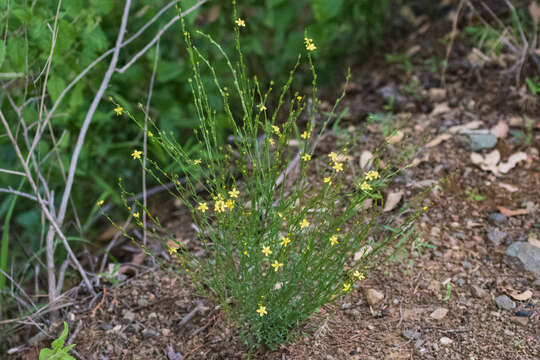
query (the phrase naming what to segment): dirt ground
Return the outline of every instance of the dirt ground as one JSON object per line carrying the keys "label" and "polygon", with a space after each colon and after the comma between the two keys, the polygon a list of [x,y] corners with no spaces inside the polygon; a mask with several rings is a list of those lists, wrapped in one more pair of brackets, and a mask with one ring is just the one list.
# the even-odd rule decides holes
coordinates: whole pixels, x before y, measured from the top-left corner
{"label": "dirt ground", "polygon": [[[452,30],[452,22],[444,19],[433,23],[423,23],[405,40],[395,44],[395,52],[409,52],[414,69],[408,75],[403,63],[387,63],[383,56],[355,69],[344,105],[350,110],[340,127],[346,131],[333,134],[320,143],[321,154],[354,135],[357,139],[353,152],[357,155],[349,166],[358,166],[359,155],[365,151],[374,151],[378,141],[383,138],[384,123],[366,124],[367,114],[381,112],[389,93],[395,100],[393,120],[401,120],[401,130],[389,145],[389,153],[413,144],[419,150],[413,161],[414,166],[404,171],[391,185],[389,192],[404,191],[396,210],[426,186],[435,186],[425,202],[430,208],[418,221],[419,238],[427,244],[420,253],[380,271],[374,271],[352,292],[335,303],[326,305],[308,319],[293,342],[275,351],[248,352],[221,310],[198,296],[184,278],[169,270],[153,268],[148,258],[132,267],[130,277],[119,286],[103,288],[98,298],[83,299],[67,311],[65,317],[76,336],[71,338],[81,359],[286,359],[290,360],[313,359],[540,359],[540,272],[526,270],[520,260],[505,254],[513,243],[539,244],[540,232],[540,118],[537,103],[515,86],[515,76],[507,66],[493,62],[474,64],[470,61],[472,46],[466,37],[458,36],[454,42],[444,85],[439,71],[431,71],[429,58],[445,59],[447,46],[438,39]],[[182,209],[171,201],[167,227],[184,240],[192,236],[191,225]],[[471,130],[492,129],[491,134],[496,134],[496,144],[493,148],[471,151]],[[26,348],[7,359],[36,359],[37,348]],[[511,155],[524,152],[523,159],[505,173],[500,171]],[[369,304],[366,295],[370,289],[384,295],[379,301]],[[502,161],[490,161],[484,157],[497,149]],[[525,114],[533,121],[528,131],[524,124]],[[475,162],[470,158],[473,152],[481,155]]]}

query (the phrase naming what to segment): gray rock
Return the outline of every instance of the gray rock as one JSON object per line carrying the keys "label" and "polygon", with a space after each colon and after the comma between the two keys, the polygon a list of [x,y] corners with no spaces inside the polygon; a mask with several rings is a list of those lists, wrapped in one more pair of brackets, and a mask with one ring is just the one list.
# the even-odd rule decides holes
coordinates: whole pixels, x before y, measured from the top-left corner
{"label": "gray rock", "polygon": [[135,313],[132,312],[128,310],[124,313],[123,319],[127,320],[127,321],[131,322],[135,321],[135,317],[136,317]]}
{"label": "gray rock", "polygon": [[421,334],[417,330],[411,329],[407,329],[402,332],[402,335],[406,338],[410,340],[415,340],[420,338]]}
{"label": "gray rock", "polygon": [[487,294],[487,292],[485,290],[478,286],[472,285],[471,287],[471,291],[474,297],[475,296],[477,298],[484,298]]}
{"label": "gray rock", "polygon": [[473,266],[472,265],[470,262],[466,261],[462,261],[461,263],[464,269],[469,269]]}
{"label": "gray rock", "polygon": [[535,276],[540,276],[540,248],[537,247],[527,242],[515,242],[510,245],[506,252],[506,255],[512,257],[519,259],[525,270],[531,271],[537,275]]}
{"label": "gray rock", "polygon": [[489,220],[494,223],[504,223],[507,219],[508,218],[504,215],[500,213],[496,212],[489,215]]}
{"label": "gray rock", "polygon": [[495,300],[499,308],[501,308],[505,310],[511,310],[515,308],[516,308],[516,306],[515,302],[511,300],[508,296],[504,295],[501,295],[497,297],[496,296]]}
{"label": "gray rock", "polygon": [[393,85],[387,85],[378,89],[376,92],[384,98],[384,100],[389,101],[393,98],[394,104],[399,105],[404,104],[407,100],[407,98],[400,94],[396,87]]}
{"label": "gray rock", "polygon": [[98,327],[101,329],[106,331],[109,330],[110,330],[114,327],[110,324],[112,323],[103,323]]}
{"label": "gray rock", "polygon": [[145,307],[149,305],[149,303],[145,298],[141,298],[137,300],[137,305],[140,307]]}
{"label": "gray rock", "polygon": [[459,137],[459,140],[464,144],[472,151],[476,151],[493,148],[497,142],[497,137],[489,132],[489,130],[471,130],[466,132],[462,132]]}
{"label": "gray rock", "polygon": [[506,239],[507,235],[507,233],[502,231],[495,227],[488,227],[487,234],[488,240],[492,242],[493,244],[497,245],[501,243]]}
{"label": "gray rock", "polygon": [[149,339],[158,335],[160,335],[157,332],[151,329],[146,329],[142,331],[143,339]]}
{"label": "gray rock", "polygon": [[421,348],[422,344],[423,346],[424,341],[420,339],[417,339],[415,342],[414,347],[417,349]]}

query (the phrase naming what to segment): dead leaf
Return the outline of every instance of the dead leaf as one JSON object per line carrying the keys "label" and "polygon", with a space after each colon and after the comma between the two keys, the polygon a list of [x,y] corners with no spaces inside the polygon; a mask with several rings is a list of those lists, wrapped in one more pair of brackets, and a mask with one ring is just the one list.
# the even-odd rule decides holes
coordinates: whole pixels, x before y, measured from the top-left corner
{"label": "dead leaf", "polygon": [[511,291],[507,291],[507,294],[514,299],[520,301],[525,301],[531,298],[533,294],[531,290],[527,290],[521,293],[518,292],[514,290],[509,290]]}
{"label": "dead leaf", "polygon": [[403,131],[399,130],[394,134],[386,139],[387,143],[392,144],[398,143],[404,138],[404,134]]}
{"label": "dead leaf", "polygon": [[133,256],[131,263],[137,265],[141,265],[146,257],[147,257],[147,254],[143,252],[139,253],[138,253]]}
{"label": "dead leaf", "polygon": [[526,209],[522,209],[512,210],[502,206],[497,206],[496,208],[498,209],[501,214],[507,217],[510,217],[515,216],[528,214],[528,212]]}
{"label": "dead leaf", "polygon": [[507,135],[509,130],[509,126],[503,121],[499,121],[498,124],[491,128],[490,132],[495,136],[498,138],[506,138]]}
{"label": "dead leaf", "polygon": [[359,261],[363,257],[371,252],[373,249],[371,246],[367,245],[363,247],[360,250],[354,254],[354,261]]}
{"label": "dead leaf", "polygon": [[448,140],[448,139],[452,138],[452,135],[448,133],[444,133],[439,135],[425,145],[428,148],[433,147],[438,145],[444,141]]}
{"label": "dead leaf", "polygon": [[477,129],[484,124],[481,121],[477,120],[473,120],[473,121],[466,123],[467,124],[453,126],[448,129],[448,132],[454,134],[460,133],[464,131]]}
{"label": "dead leaf", "polygon": [[403,191],[399,191],[397,192],[392,192],[388,194],[384,207],[383,211],[386,212],[390,211],[395,208],[400,201],[404,193]]}
{"label": "dead leaf", "polygon": [[360,167],[363,169],[365,169],[368,164],[371,165],[371,161],[372,161],[374,157],[372,153],[370,151],[364,150],[366,151],[363,151],[360,157]]}
{"label": "dead leaf", "polygon": [[519,153],[512,154],[509,158],[507,162],[504,162],[499,165],[499,171],[504,174],[508,173],[511,169],[515,167],[519,162],[527,160],[527,154],[523,152],[517,152]]}
{"label": "dead leaf", "polygon": [[501,183],[498,183],[499,186],[510,192],[515,192],[519,190],[518,188],[509,184],[500,182]]}
{"label": "dead leaf", "polygon": [[450,109],[447,102],[442,102],[444,103],[436,104],[434,108],[430,114],[430,116],[436,116],[447,112],[451,110]]}
{"label": "dead leaf", "polygon": [[539,239],[535,237],[529,236],[528,239],[528,243],[529,243],[534,246],[540,248],[540,241]]}
{"label": "dead leaf", "polygon": [[411,57],[418,53],[421,49],[421,46],[417,44],[408,49],[407,54],[408,57]]}
{"label": "dead leaf", "polygon": [[488,153],[485,157],[478,153],[471,153],[470,158],[473,163],[478,166],[485,171],[490,171],[496,175],[500,175],[497,165],[500,159],[500,154],[498,150],[493,150],[492,152]]}
{"label": "dead leaf", "polygon": [[428,93],[429,97],[432,102],[438,102],[444,100],[446,97],[446,90],[442,88],[430,88],[428,91]]}
{"label": "dead leaf", "polygon": [[518,116],[514,116],[509,119],[509,125],[513,127],[522,127],[524,124],[524,120],[522,117]]}
{"label": "dead leaf", "polygon": [[441,307],[439,308],[438,308],[430,314],[430,317],[433,319],[437,320],[441,320],[447,315],[448,311],[448,309]]}

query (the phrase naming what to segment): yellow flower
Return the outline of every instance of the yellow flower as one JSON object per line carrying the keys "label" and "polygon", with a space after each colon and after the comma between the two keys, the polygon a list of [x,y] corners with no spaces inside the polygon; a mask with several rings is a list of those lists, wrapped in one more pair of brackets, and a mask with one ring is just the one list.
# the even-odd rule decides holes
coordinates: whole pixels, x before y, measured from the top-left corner
{"label": "yellow flower", "polygon": [[300,101],[302,100],[302,96],[297,96],[297,100]]}
{"label": "yellow flower", "polygon": [[302,160],[306,161],[306,162],[310,160],[311,159],[311,155],[309,154],[305,154],[302,156]]}
{"label": "yellow flower", "polygon": [[329,183],[331,186],[332,182],[330,177],[325,177],[323,180],[324,183]]}
{"label": "yellow flower", "polygon": [[379,178],[379,174],[378,171],[368,171],[365,176],[366,180],[368,181],[375,180]]}
{"label": "yellow flower", "polygon": [[248,253],[246,249],[243,253],[245,255],[249,254]]}
{"label": "yellow flower", "polygon": [[305,131],[300,135],[302,139],[308,139],[310,137],[311,133],[306,131]]}
{"label": "yellow flower", "polygon": [[423,210],[425,211],[429,208],[426,206],[422,208],[424,209]]}
{"label": "yellow flower", "polygon": [[257,107],[259,107],[259,109],[261,112],[267,110],[266,106],[263,104],[261,104]]}
{"label": "yellow flower", "polygon": [[270,248],[271,247],[265,246],[263,246],[262,252],[267,258],[271,253],[272,255],[272,252]]}
{"label": "yellow flower", "polygon": [[316,46],[313,44],[313,40],[310,38],[305,37],[304,40],[306,48],[308,51],[312,51],[316,50]]}
{"label": "yellow flower", "polygon": [[239,18],[240,19],[236,19],[235,22],[238,27],[245,27],[246,25],[245,26],[245,22],[244,20]]}
{"label": "yellow flower", "polygon": [[350,290],[351,289],[351,285],[350,283],[347,283],[343,284],[343,291],[346,292]]}
{"label": "yellow flower", "polygon": [[267,311],[265,306],[259,305],[259,307],[256,311],[259,315],[261,317],[267,314]]}
{"label": "yellow flower", "polygon": [[198,210],[199,210],[203,213],[207,211],[208,209],[208,207],[206,202],[200,202],[198,206]]}
{"label": "yellow flower", "polygon": [[371,185],[365,181],[360,185],[360,189],[364,191],[371,191],[372,189]]}
{"label": "yellow flower", "polygon": [[308,227],[310,224],[307,219],[303,219],[301,223],[300,224],[300,225],[302,229]]}
{"label": "yellow flower", "polygon": [[118,116],[122,115],[124,108],[118,105],[117,106],[114,110],[117,116]]}
{"label": "yellow flower", "polygon": [[171,256],[174,252],[175,255],[177,253],[177,249],[179,248],[169,246],[169,252]]}
{"label": "yellow flower", "polygon": [[147,134],[149,137],[153,137],[153,133],[150,131],[149,130]]}
{"label": "yellow flower", "polygon": [[226,203],[222,200],[217,200],[215,203],[215,205],[214,210],[218,213],[224,212],[226,207]]}
{"label": "yellow flower", "polygon": [[280,128],[278,126],[274,125],[272,127],[273,131],[277,134],[280,134]]}
{"label": "yellow flower", "polygon": [[238,195],[241,193],[235,188],[232,189],[232,190],[228,192],[231,198],[238,198]]}
{"label": "yellow flower", "polygon": [[139,218],[139,212],[135,212],[134,214],[133,212],[133,217],[137,219]]}
{"label": "yellow flower", "polygon": [[281,218],[283,218],[283,214],[282,216],[281,212],[277,212],[277,215]]}
{"label": "yellow flower", "polygon": [[196,165],[201,164],[201,159],[197,159],[192,162]]}
{"label": "yellow flower", "polygon": [[337,162],[338,160],[338,156],[335,152],[331,152],[329,155],[329,157],[330,157],[332,161]]}
{"label": "yellow flower", "polygon": [[142,151],[136,150],[135,149],[131,155],[133,159],[140,159],[142,154]]}
{"label": "yellow flower", "polygon": [[335,162],[333,166],[333,168],[336,172],[340,172],[343,171],[343,164],[339,162]]}
{"label": "yellow flower", "polygon": [[338,242],[338,237],[335,235],[334,235],[329,238],[331,239],[329,239],[332,246],[336,245],[340,242]]}
{"label": "yellow flower", "polygon": [[283,267],[283,263],[279,263],[276,259],[271,265],[274,269],[275,273],[276,272],[278,271],[280,267]]}
{"label": "yellow flower", "polygon": [[353,274],[354,277],[359,281],[363,280],[365,277],[365,275],[361,272],[357,270],[355,270],[355,272]]}
{"label": "yellow flower", "polygon": [[234,201],[232,199],[228,199],[226,202],[226,206],[230,209],[228,210],[232,210],[234,207]]}
{"label": "yellow flower", "polygon": [[99,200],[97,203],[98,206],[102,206],[104,204],[104,200]]}
{"label": "yellow flower", "polygon": [[280,244],[284,247],[291,242],[291,241],[289,237],[282,237],[281,243]]}
{"label": "yellow flower", "polygon": [[269,138],[268,141],[270,145],[274,145],[275,143],[275,141],[271,138]]}

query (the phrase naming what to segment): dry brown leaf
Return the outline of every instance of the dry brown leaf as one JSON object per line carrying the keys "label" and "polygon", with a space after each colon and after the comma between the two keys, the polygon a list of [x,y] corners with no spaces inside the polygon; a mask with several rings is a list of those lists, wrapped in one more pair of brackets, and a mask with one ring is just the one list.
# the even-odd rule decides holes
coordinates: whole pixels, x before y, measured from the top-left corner
{"label": "dry brown leaf", "polygon": [[496,207],[502,215],[509,217],[523,215],[528,214],[528,212],[526,209],[522,209],[512,210],[502,206],[498,206]]}
{"label": "dry brown leaf", "polygon": [[446,97],[446,90],[442,88],[430,88],[428,91],[428,93],[430,100],[434,102],[438,102],[444,100]]}
{"label": "dry brown leaf", "polygon": [[451,110],[450,109],[447,102],[445,102],[435,105],[434,109],[433,110],[430,114],[430,116],[436,116],[447,112]]}
{"label": "dry brown leaf", "polygon": [[387,143],[392,144],[399,143],[404,137],[404,132],[400,130],[394,134],[386,139]]}
{"label": "dry brown leaf", "polygon": [[498,168],[501,173],[505,174],[517,165],[519,162],[527,160],[527,154],[523,152],[520,152],[513,154],[509,157],[508,161],[500,163]]}
{"label": "dry brown leaf", "polygon": [[459,133],[463,131],[479,129],[478,128],[484,124],[480,121],[478,120],[473,120],[473,121],[466,123],[467,124],[453,126],[448,129],[448,132],[454,134]]}
{"label": "dry brown leaf", "polygon": [[527,290],[521,293],[518,292],[514,290],[511,290],[507,291],[507,294],[514,299],[520,301],[524,301],[529,300],[532,296],[533,294],[531,290]]}
{"label": "dry brown leaf", "polygon": [[447,315],[448,311],[448,309],[441,307],[433,311],[430,315],[431,318],[437,320],[441,320]]}
{"label": "dry brown leaf", "polygon": [[519,190],[518,188],[512,185],[505,183],[499,182],[501,183],[498,183],[499,186],[510,192],[515,192]]}
{"label": "dry brown leaf", "polygon": [[363,170],[364,169],[369,165],[367,164],[371,165],[371,163],[374,157],[372,153],[370,151],[364,150],[361,155],[360,158],[360,166]]}
{"label": "dry brown leaf", "polygon": [[385,212],[391,211],[391,210],[395,208],[400,201],[404,193],[403,191],[399,191],[397,192],[392,192],[388,194],[383,210]]}
{"label": "dry brown leaf", "polygon": [[498,138],[506,138],[507,135],[509,130],[509,126],[503,121],[499,121],[498,124],[491,128],[490,132],[495,136]]}
{"label": "dry brown leaf", "polygon": [[528,243],[529,243],[534,246],[540,248],[540,241],[539,239],[535,237],[529,236],[528,239]]}
{"label": "dry brown leaf", "polygon": [[444,141],[448,140],[448,139],[452,138],[452,135],[448,133],[444,133],[439,135],[425,145],[427,148],[433,147],[438,145]]}
{"label": "dry brown leaf", "polygon": [[509,119],[509,125],[513,127],[522,127],[524,124],[524,120],[522,117],[518,116],[514,116]]}

